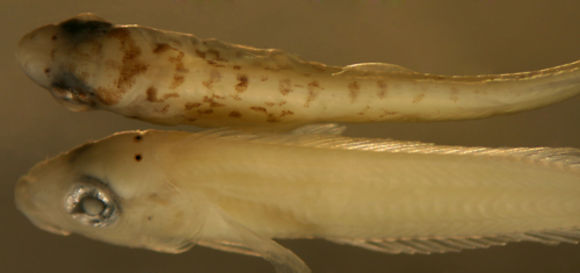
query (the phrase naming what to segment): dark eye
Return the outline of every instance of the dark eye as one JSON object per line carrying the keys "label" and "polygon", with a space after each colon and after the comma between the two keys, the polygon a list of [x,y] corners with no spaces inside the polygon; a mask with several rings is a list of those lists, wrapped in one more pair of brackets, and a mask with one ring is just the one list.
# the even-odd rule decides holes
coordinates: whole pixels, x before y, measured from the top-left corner
{"label": "dark eye", "polygon": [[65,201],[65,206],[67,210],[73,218],[84,224],[96,227],[103,227],[109,225],[116,219],[118,212],[118,207],[112,195],[105,187],[98,184],[94,185],[91,183],[82,183],[82,184],[75,185],[68,195]]}

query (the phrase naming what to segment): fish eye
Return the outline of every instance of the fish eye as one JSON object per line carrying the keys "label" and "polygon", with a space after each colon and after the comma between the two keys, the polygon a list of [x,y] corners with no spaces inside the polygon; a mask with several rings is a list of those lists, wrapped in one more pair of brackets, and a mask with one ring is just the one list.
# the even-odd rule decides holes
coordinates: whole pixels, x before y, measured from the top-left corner
{"label": "fish eye", "polygon": [[111,193],[103,187],[89,183],[75,185],[68,195],[65,201],[65,205],[66,209],[73,219],[77,220],[83,224],[95,227],[104,227],[112,223],[116,220],[119,209]]}

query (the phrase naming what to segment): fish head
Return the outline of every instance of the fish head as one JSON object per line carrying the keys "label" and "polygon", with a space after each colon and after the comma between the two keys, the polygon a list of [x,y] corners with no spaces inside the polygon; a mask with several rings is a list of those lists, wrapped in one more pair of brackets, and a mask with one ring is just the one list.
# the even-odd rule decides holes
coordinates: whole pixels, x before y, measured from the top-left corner
{"label": "fish head", "polygon": [[103,78],[110,78],[119,74],[118,68],[123,65],[115,62],[123,58],[122,45],[127,37],[123,29],[115,29],[115,25],[90,13],[83,13],[59,23],[46,25],[36,29],[22,37],[18,45],[16,56],[22,68],[29,78],[41,86],[49,90],[55,99],[70,110],[75,111],[83,111],[104,108],[117,101],[119,93],[113,86],[103,86],[99,85]]}
{"label": "fish head", "polygon": [[31,222],[43,230],[63,235],[74,233],[113,244],[150,249],[162,252],[178,253],[193,247],[195,234],[200,230],[202,222],[196,219],[196,213],[191,213],[193,204],[162,170],[157,159],[159,155],[152,151],[147,142],[156,141],[155,137],[145,132],[134,131],[116,134],[103,140],[86,144],[35,165],[30,171],[17,182],[15,189],[15,200],[17,208],[26,215]]}

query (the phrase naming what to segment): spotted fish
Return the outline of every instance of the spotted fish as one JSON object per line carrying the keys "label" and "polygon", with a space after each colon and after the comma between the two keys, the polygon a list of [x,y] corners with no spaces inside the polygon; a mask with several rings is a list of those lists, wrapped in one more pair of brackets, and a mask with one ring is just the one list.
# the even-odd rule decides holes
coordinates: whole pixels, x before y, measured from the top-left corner
{"label": "spotted fish", "polygon": [[168,125],[187,124],[205,127],[238,127],[295,128],[303,124],[335,122],[424,121],[471,119],[516,112],[536,108],[560,101],[580,93],[580,61],[537,71],[508,74],[468,76],[450,76],[427,74],[412,71],[396,65],[380,63],[363,63],[340,67],[305,61],[296,56],[274,49],[261,49],[222,42],[214,39],[203,40],[195,36],[134,25],[115,25],[91,14],[82,14],[58,24],[44,26],[24,36],[19,45],[18,58],[27,75],[41,86],[50,90],[56,99],[72,110],[102,109],[146,121]]}
{"label": "spotted fish", "polygon": [[310,271],[303,261],[289,250],[275,242],[274,238],[319,238],[387,253],[440,253],[487,247],[517,241],[530,241],[552,244],[563,242],[576,243],[580,238],[580,150],[572,148],[472,148],[378,139],[351,138],[338,135],[340,128],[328,126],[301,130],[290,134],[241,133],[222,129],[196,133],[151,130],[122,132],[101,140],[86,144],[38,164],[17,182],[15,193],[16,206],[35,224],[42,229],[60,234],[76,233],[109,243],[173,253],[183,252],[196,244],[217,249],[262,257],[271,262],[279,273],[306,273]]}

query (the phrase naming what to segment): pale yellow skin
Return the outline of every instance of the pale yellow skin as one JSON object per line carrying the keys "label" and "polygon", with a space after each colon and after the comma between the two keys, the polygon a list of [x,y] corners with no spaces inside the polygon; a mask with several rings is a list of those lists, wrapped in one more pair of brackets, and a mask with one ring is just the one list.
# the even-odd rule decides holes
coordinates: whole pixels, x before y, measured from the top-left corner
{"label": "pale yellow skin", "polygon": [[202,40],[192,35],[161,30],[135,25],[113,25],[93,15],[82,14],[59,24],[44,26],[23,37],[19,45],[18,57],[26,73],[41,86],[48,88],[57,99],[73,110],[103,109],[134,118],[162,124],[187,124],[205,127],[261,127],[269,130],[294,128],[300,125],[321,122],[423,121],[472,119],[532,109],[560,101],[580,93],[580,61],[539,71],[495,75],[455,76],[434,75],[415,72],[390,64],[370,63],[339,67],[306,61],[281,51],[272,49],[260,49],[213,40]]}
{"label": "pale yellow skin", "polygon": [[[257,135],[227,131],[192,133],[169,131],[136,131],[119,133],[105,139],[87,144],[36,165],[16,186],[16,204],[39,228],[62,234],[75,233],[116,244],[176,253],[186,250],[194,244],[263,257],[272,263],[278,272],[301,273],[310,272],[307,266],[289,250],[277,244],[272,238],[321,238],[389,253],[423,253],[456,251],[466,248],[486,247],[513,241],[531,240],[545,243],[576,242],[580,236],[580,151],[572,148],[527,148],[505,149],[469,148],[375,139],[355,139],[336,135],[331,126],[317,130],[306,129],[289,135]],[[100,181],[114,196],[120,209],[115,221],[106,227],[95,227],[78,222],[64,208],[64,201],[73,187],[87,177]]]}

